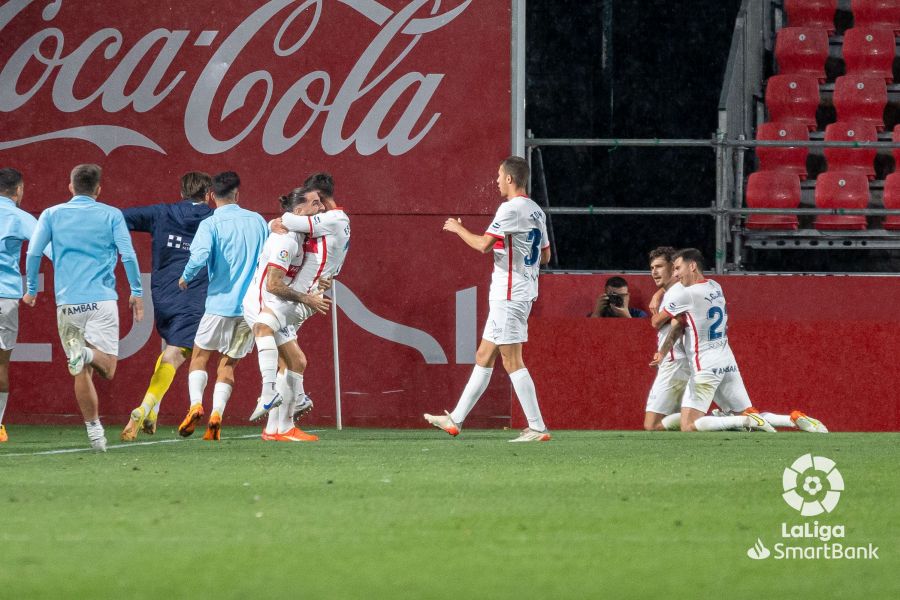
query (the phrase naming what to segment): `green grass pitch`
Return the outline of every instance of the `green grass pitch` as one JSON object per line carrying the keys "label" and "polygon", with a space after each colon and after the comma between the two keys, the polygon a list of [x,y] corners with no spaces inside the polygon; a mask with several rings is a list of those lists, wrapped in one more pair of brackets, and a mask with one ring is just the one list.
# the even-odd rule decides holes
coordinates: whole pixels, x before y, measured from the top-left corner
{"label": "green grass pitch", "polygon": [[[550,444],[509,444],[510,431],[466,431],[455,440],[436,430],[324,430],[319,443],[265,443],[252,438],[260,429],[225,427],[220,443],[178,439],[170,426],[140,441],[166,442],[120,448],[111,422],[106,431],[113,447],[106,453],[36,454],[45,451],[86,447],[83,428],[8,426],[12,440],[0,447],[0,590],[4,598],[183,598],[187,597],[410,598],[738,598],[900,598],[900,434],[702,434],[558,431]],[[834,459],[846,485],[835,511],[815,519],[802,517],[781,499],[783,469],[806,452]],[[878,546],[878,560],[774,560],[776,542],[813,546],[813,540],[781,540],[782,526],[814,522],[845,526],[844,546]],[[766,560],[750,560],[746,552],[759,538],[774,554]]]}

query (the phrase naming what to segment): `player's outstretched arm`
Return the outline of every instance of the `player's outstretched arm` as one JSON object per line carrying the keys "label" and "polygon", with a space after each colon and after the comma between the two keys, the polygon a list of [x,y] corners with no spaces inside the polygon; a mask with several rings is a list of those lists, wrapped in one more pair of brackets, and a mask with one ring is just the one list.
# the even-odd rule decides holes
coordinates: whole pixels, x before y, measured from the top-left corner
{"label": "player's outstretched arm", "polygon": [[443,230],[456,234],[468,245],[479,252],[486,253],[490,251],[498,239],[488,234],[479,235],[472,232],[462,225],[461,219],[448,218],[444,223]]}
{"label": "player's outstretched arm", "polygon": [[209,220],[205,220],[200,223],[190,248],[190,257],[185,267],[179,282],[179,286],[182,290],[186,290],[188,286],[188,282],[192,280],[200,269],[206,265],[209,257],[212,246],[212,235],[208,224]]}

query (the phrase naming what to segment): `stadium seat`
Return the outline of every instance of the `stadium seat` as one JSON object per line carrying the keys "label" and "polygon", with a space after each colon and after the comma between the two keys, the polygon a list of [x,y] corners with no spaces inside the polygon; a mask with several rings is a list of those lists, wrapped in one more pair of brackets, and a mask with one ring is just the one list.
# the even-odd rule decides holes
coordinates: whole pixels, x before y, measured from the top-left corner
{"label": "stadium seat", "polygon": [[[749,208],[798,208],[801,200],[800,181],[796,174],[780,171],[758,171],[750,175],[747,183],[746,198],[746,203]],[[765,229],[794,230],[798,228],[798,215],[752,214],[748,217],[746,227],[750,229]]]}
{"label": "stadium seat", "polygon": [[806,126],[809,131],[816,131],[816,113],[819,103],[819,92],[817,79],[813,77],[796,75],[776,75],[769,78],[767,82],[765,99],[766,107],[769,113],[769,121],[782,123],[791,122],[799,122]]}
{"label": "stadium seat", "polygon": [[790,74],[816,77],[820,83],[826,83],[825,64],[829,50],[828,34],[824,29],[803,27],[785,27],[778,31],[775,46],[775,54],[780,74],[786,75]]}
{"label": "stadium seat", "polygon": [[[870,180],[875,179],[874,163],[877,150],[873,148],[825,148],[824,153],[828,166],[828,170],[835,171],[854,171],[863,173]],[[870,124],[861,122],[851,123],[841,121],[827,125],[825,133],[825,141],[867,141],[876,142],[878,138],[875,127]]]}
{"label": "stadium seat", "polygon": [[851,7],[854,17],[855,27],[892,29],[896,35],[900,35],[900,0],[852,0]]}
{"label": "stadium seat", "polygon": [[[759,171],[782,171],[792,173],[802,180],[807,180],[806,162],[809,151],[808,147],[799,146],[795,147],[757,147],[756,152],[759,162]],[[792,140],[809,141],[809,131],[805,125],[795,122],[785,123],[764,123],[758,126],[756,139],[766,141],[787,141]]]}
{"label": "stadium seat", "polygon": [[836,79],[834,90],[834,103],[839,121],[856,122],[862,121],[875,126],[877,131],[884,131],[883,115],[888,100],[886,84],[883,79],[850,75],[845,75]]}
{"label": "stadium seat", "polygon": [[[816,181],[815,196],[815,203],[817,208],[828,209],[863,209],[867,207],[869,202],[868,178],[860,172],[835,172],[829,171],[819,175]],[[862,215],[818,215],[815,221],[815,228],[823,230],[861,230],[866,229],[866,217]]]}
{"label": "stadium seat", "polygon": [[835,32],[834,19],[838,4],[837,0],[784,0],[784,7],[788,20],[788,25],[792,27],[813,27],[825,29],[830,36]]}
{"label": "stadium seat", "polygon": [[[900,170],[889,175],[885,180],[883,198],[884,208],[889,209],[900,209]],[[883,227],[890,230],[900,230],[900,215],[889,216],[885,216]]]}
{"label": "stadium seat", "polygon": [[846,30],[844,35],[843,50],[847,74],[861,76],[883,78],[887,84],[891,84],[893,80],[893,63],[895,52],[895,35],[890,29],[858,28]]}

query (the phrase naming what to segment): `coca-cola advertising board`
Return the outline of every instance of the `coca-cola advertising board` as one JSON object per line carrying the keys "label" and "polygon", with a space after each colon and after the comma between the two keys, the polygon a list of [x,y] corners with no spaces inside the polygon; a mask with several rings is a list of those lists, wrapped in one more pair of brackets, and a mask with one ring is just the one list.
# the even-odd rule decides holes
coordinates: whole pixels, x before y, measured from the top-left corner
{"label": "coca-cola advertising board", "polygon": [[[0,165],[18,168],[26,180],[22,209],[35,213],[69,199],[67,176],[76,163],[97,163],[103,167],[101,201],[121,208],[179,200],[179,177],[189,170],[238,172],[241,177],[241,204],[270,218],[279,213],[277,199],[315,171],[328,171],[335,177],[336,198],[352,218],[352,246],[336,286],[341,390],[345,425],[410,426],[421,424],[421,411],[452,407],[472,365],[486,305],[491,262],[440,229],[446,216],[459,216],[474,230],[486,226],[500,200],[494,182],[497,166],[510,150],[510,3],[505,0],[411,0],[328,0],[103,2],[95,0],[12,0],[0,6]],[[8,421],[78,420],[72,387],[56,332],[51,263],[43,261],[43,288],[35,308],[21,306],[19,343],[13,356]],[[125,416],[143,395],[162,342],[152,328],[152,309],[142,323],[133,323],[124,305],[128,285],[118,267],[121,321],[120,365],[114,382],[98,382],[102,415]],[[310,359],[305,388],[317,402],[311,423],[335,423],[332,318],[317,316],[303,326],[298,340]],[[250,356],[237,368],[237,384],[225,421],[244,422],[255,402],[260,382],[255,358]],[[509,385],[498,376],[473,416],[473,424],[507,424],[509,417]],[[171,423],[187,409],[186,369],[177,375],[160,415]],[[150,246],[147,234],[133,235],[149,298]]]}

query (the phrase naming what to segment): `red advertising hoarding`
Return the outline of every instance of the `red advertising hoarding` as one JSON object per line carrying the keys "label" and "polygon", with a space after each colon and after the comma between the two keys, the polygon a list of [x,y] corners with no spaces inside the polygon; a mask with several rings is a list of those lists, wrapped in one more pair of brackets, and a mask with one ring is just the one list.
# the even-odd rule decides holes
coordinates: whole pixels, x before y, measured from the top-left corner
{"label": "red advertising hoarding", "polygon": [[[242,178],[241,204],[268,217],[277,213],[277,197],[298,185],[311,172],[325,170],[335,175],[337,201],[352,215],[352,247],[337,286],[342,395],[347,425],[412,425],[424,409],[450,406],[470,370],[478,337],[477,303],[484,304],[491,264],[440,230],[447,215],[467,217],[474,228],[485,225],[499,202],[494,183],[497,163],[510,153],[510,4],[500,0],[460,1],[291,0],[215,2],[104,2],[93,0],[13,0],[0,7],[0,114],[0,164],[22,170],[26,183],[23,209],[35,213],[68,199],[68,175],[74,164],[92,162],[104,167],[101,200],[120,208],[179,199],[178,179],[186,170],[237,171]],[[78,412],[56,333],[51,266],[44,260],[44,288],[35,308],[22,307],[19,344],[13,356],[11,400],[6,420],[75,420]],[[98,382],[102,415],[123,416],[141,400],[161,344],[148,319],[135,325],[122,309],[120,364],[114,382]],[[299,341],[311,360],[305,388],[318,401],[311,423],[334,423],[331,319],[317,316],[304,326]],[[225,422],[243,422],[254,405],[259,383],[256,359],[251,357],[237,368],[238,381]],[[169,421],[181,418],[187,407],[186,372],[178,374],[160,414]],[[508,386],[498,379],[485,397],[483,413],[508,421]],[[150,269],[149,238],[139,233],[133,236],[147,283]],[[119,298],[128,296],[123,272],[119,269]]]}

